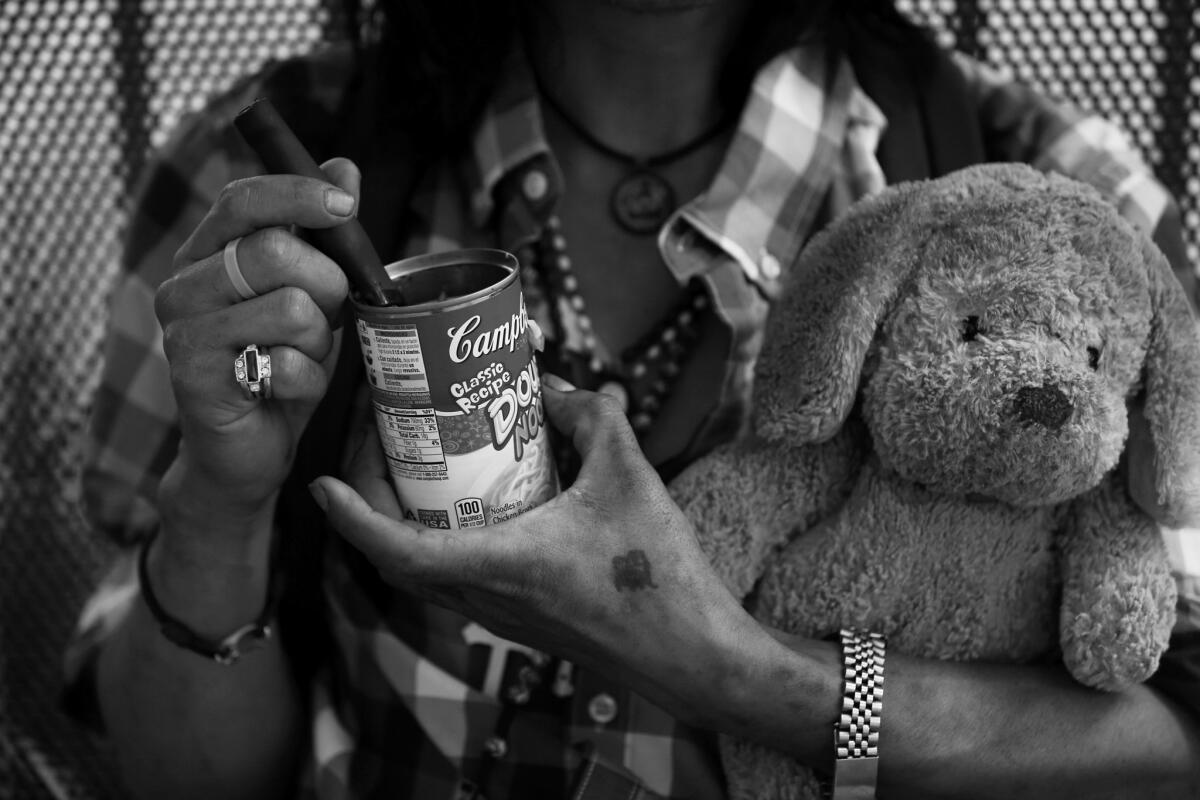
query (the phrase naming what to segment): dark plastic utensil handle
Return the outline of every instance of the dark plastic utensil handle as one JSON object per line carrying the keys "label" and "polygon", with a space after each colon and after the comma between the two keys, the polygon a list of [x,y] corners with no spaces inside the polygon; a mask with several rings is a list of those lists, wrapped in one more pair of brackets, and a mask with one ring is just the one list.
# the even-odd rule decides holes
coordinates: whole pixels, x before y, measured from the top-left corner
{"label": "dark plastic utensil handle", "polygon": [[[294,174],[328,181],[327,177],[269,100],[262,97],[238,113],[233,124],[260,158],[269,172],[277,174]],[[358,299],[367,304],[379,306],[389,305],[385,290],[393,284],[359,220],[355,218],[335,227],[311,230],[310,235],[315,246],[335,261],[345,273]]]}

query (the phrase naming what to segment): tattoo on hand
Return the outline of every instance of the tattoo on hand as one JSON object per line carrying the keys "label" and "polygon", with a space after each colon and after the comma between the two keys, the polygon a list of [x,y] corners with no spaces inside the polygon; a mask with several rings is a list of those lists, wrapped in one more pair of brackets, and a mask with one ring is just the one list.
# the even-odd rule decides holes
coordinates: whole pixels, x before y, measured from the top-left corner
{"label": "tattoo on hand", "polygon": [[653,581],[650,563],[644,551],[640,549],[633,549],[623,556],[616,556],[612,559],[613,565],[613,585],[619,591],[627,588],[632,591],[648,588],[659,588]]}

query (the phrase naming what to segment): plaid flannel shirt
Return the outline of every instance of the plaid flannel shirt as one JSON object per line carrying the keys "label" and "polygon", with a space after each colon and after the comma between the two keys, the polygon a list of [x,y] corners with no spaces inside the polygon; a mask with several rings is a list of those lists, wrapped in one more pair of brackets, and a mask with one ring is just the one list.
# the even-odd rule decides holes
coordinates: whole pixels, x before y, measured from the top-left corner
{"label": "plaid flannel shirt", "polygon": [[[631,781],[611,783],[598,772],[581,797],[606,797],[605,786],[618,785],[622,797],[717,798],[724,786],[710,741],[616,683],[551,660],[545,684],[516,714],[499,700],[540,657],[455,614],[385,587],[333,536],[325,571],[329,619],[337,649],[313,691],[311,749],[304,790],[321,798],[395,797],[468,798],[480,789],[488,798],[561,796],[587,754]],[[706,434],[710,443],[733,434],[743,418],[766,311],[782,274],[813,231],[885,181],[873,151],[887,123],[876,105],[860,90],[848,62],[829,63],[817,48],[797,48],[770,61],[757,76],[726,158],[708,192],[682,206],[663,226],[658,242],[665,264],[679,280],[702,279],[733,341]],[[127,273],[114,298],[105,368],[93,422],[93,450],[84,488],[97,524],[131,542],[153,528],[155,489],[178,444],[176,413],[153,307],[154,289],[166,277],[174,253],[229,180],[261,170],[230,130],[232,115],[256,94],[253,80],[235,89],[185,125],[157,160],[138,203],[126,256]],[[475,245],[512,247],[537,234],[564,187],[543,135],[534,86],[519,59],[511,63],[475,135],[473,153],[430,171],[413,195],[407,253]],[[1002,148],[1042,167],[1095,179],[1127,216],[1148,231],[1160,225],[1170,201],[1143,164],[1104,121],[1049,104],[964,58],[960,67],[978,93],[979,114]],[[75,682],[87,680],[87,665],[138,595],[131,557],[119,563],[85,608],[66,665]],[[352,66],[347,53],[312,59],[304,90],[325,114],[337,108]],[[547,179],[545,192],[501,191],[504,186],[523,187],[532,171]],[[568,310],[563,329],[570,342],[572,321]]]}

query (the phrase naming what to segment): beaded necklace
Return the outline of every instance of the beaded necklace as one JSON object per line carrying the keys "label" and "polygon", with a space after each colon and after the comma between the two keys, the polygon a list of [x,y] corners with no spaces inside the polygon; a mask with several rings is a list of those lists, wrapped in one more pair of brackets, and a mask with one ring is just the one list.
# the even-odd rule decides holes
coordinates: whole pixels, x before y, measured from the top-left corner
{"label": "beaded necklace", "polygon": [[[581,295],[558,217],[551,216],[547,221],[539,241],[521,253],[522,279],[526,294],[533,298],[545,296],[556,333],[544,354],[549,370],[562,375],[580,387],[604,392],[617,398],[622,404],[636,434],[641,439],[648,433],[681,371],[683,364],[692,354],[699,337],[699,321],[711,303],[700,281],[692,280],[678,303],[642,337],[614,357],[604,358],[584,299]],[[578,331],[577,341],[570,342],[563,306],[569,307]]]}

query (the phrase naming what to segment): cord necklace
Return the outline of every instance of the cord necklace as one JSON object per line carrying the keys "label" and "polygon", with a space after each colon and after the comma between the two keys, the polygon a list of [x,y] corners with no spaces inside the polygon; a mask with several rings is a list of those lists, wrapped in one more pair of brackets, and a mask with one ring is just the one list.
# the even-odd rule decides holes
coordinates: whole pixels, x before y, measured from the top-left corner
{"label": "cord necklace", "polygon": [[660,174],[662,168],[682,159],[714,140],[726,130],[733,120],[732,115],[724,115],[715,123],[692,139],[666,152],[648,156],[638,156],[618,150],[599,140],[581,123],[569,114],[538,81],[539,94],[548,108],[553,111],[582,142],[603,155],[626,166],[627,170],[610,191],[609,209],[615,221],[627,232],[637,235],[645,235],[657,232],[676,207],[675,188]]}

